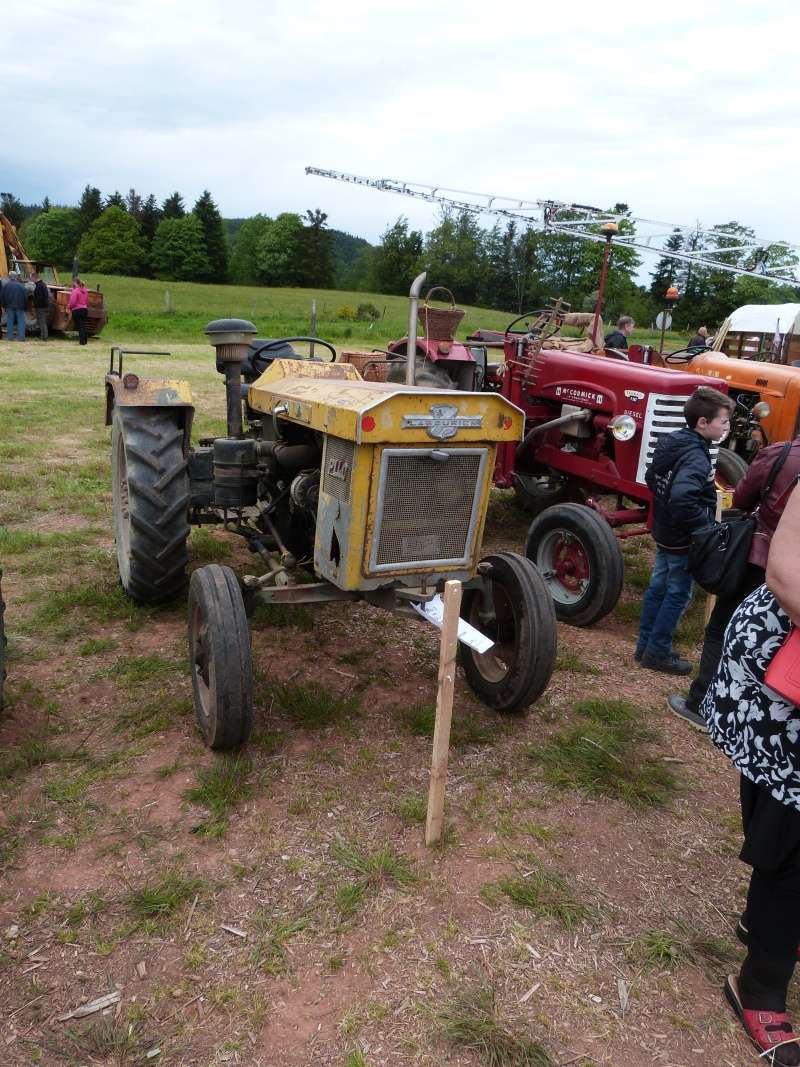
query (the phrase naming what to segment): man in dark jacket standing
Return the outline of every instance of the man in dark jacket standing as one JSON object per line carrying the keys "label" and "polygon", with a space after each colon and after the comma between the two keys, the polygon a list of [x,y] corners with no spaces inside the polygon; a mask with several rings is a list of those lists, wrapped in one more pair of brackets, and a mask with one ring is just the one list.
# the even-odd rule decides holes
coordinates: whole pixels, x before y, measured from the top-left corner
{"label": "man in dark jacket standing", "polygon": [[19,280],[19,273],[10,271],[8,278],[2,289],[2,300],[7,319],[6,340],[13,340],[15,329],[19,340],[25,342],[25,312],[27,301],[27,292]]}
{"label": "man in dark jacket standing", "polygon": [[604,347],[627,350],[628,346],[627,338],[633,331],[635,324],[634,319],[629,316],[621,316],[618,320],[616,328],[607,335],[604,340]]}
{"label": "man in dark jacket standing", "polygon": [[45,341],[49,339],[49,313],[50,293],[47,285],[38,273],[33,272],[30,279],[34,282],[33,303],[39,331],[40,340]]}
{"label": "man in dark jacket standing", "polygon": [[685,429],[661,436],[644,479],[653,494],[652,535],[657,545],[655,565],[644,599],[635,658],[646,668],[681,676],[690,673],[693,665],[672,650],[672,636],[691,597],[691,577],[688,570],[688,555],[692,534],[714,522],[716,494],[709,444],[723,439],[729,434],[732,403],[727,396],[712,388],[699,386],[684,405]]}

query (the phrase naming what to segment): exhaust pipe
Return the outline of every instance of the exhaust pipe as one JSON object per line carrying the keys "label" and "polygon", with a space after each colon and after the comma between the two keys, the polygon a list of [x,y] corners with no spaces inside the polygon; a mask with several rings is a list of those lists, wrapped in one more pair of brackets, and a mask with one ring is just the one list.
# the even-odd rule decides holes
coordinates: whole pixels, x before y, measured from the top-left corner
{"label": "exhaust pipe", "polygon": [[255,325],[250,321],[230,318],[211,321],[204,331],[216,353],[217,369],[224,371],[227,406],[227,434],[229,438],[240,438],[243,433],[241,388],[241,366],[247,354],[250,341],[255,337],[257,331]]}
{"label": "exhaust pipe", "polygon": [[423,272],[414,279],[409,294],[410,299],[408,324],[407,341],[406,384],[413,386],[415,382],[417,319],[418,303],[421,290],[427,276],[427,272]]}

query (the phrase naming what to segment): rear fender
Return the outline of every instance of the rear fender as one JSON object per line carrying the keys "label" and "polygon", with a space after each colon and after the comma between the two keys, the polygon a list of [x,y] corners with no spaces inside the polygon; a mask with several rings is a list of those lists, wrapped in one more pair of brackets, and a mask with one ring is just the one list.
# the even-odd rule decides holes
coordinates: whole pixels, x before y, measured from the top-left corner
{"label": "rear fender", "polygon": [[190,386],[188,382],[178,379],[146,378],[133,374],[127,373],[121,377],[117,374],[107,374],[105,380],[105,394],[106,400],[105,425],[111,425],[115,407],[146,408],[155,407],[176,409],[183,429],[185,450],[189,448],[194,408]]}

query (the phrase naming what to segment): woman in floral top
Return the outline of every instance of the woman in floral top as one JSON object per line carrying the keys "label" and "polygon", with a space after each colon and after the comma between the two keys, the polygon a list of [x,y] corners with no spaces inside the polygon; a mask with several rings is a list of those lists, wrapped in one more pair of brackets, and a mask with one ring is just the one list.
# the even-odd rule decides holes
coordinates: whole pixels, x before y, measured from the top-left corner
{"label": "woman in floral top", "polygon": [[792,493],[772,542],[767,569],[767,584],[758,588],[740,606],[727,629],[721,664],[701,706],[712,739],[741,773],[740,788],[744,843],[739,857],[753,868],[745,911],[736,930],[749,949],[739,975],[726,979],[725,994],[766,1063],[800,1067],[800,1047],[786,1014],[786,993],[797,961],[800,942],[800,709],[765,684],[766,669],[794,624],[800,625],[800,570],[795,559],[800,540],[800,491]]}

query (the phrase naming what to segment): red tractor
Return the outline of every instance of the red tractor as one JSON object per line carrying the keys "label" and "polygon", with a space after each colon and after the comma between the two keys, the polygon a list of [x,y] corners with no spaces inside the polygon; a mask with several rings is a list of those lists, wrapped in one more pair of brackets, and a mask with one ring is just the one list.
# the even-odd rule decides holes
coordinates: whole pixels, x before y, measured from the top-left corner
{"label": "red tractor", "polygon": [[[416,380],[439,387],[496,391],[525,412],[526,432],[523,442],[500,444],[493,481],[498,488],[514,488],[523,506],[534,514],[524,550],[546,579],[559,620],[582,626],[596,622],[614,608],[623,584],[623,559],[618,541],[649,531],[651,495],[643,478],[659,437],[684,426],[683,405],[701,383],[727,392],[724,381],[648,366],[646,350],[637,345],[625,356],[607,358],[548,346],[548,325],[516,331],[517,324],[532,318],[530,314],[512,321],[502,335],[504,362],[489,362],[485,335],[468,344],[428,337],[416,338]],[[719,488],[730,491],[747,468],[734,453],[713,446]],[[387,355],[397,360],[388,375],[400,381],[405,373],[406,338],[389,346]]]}

